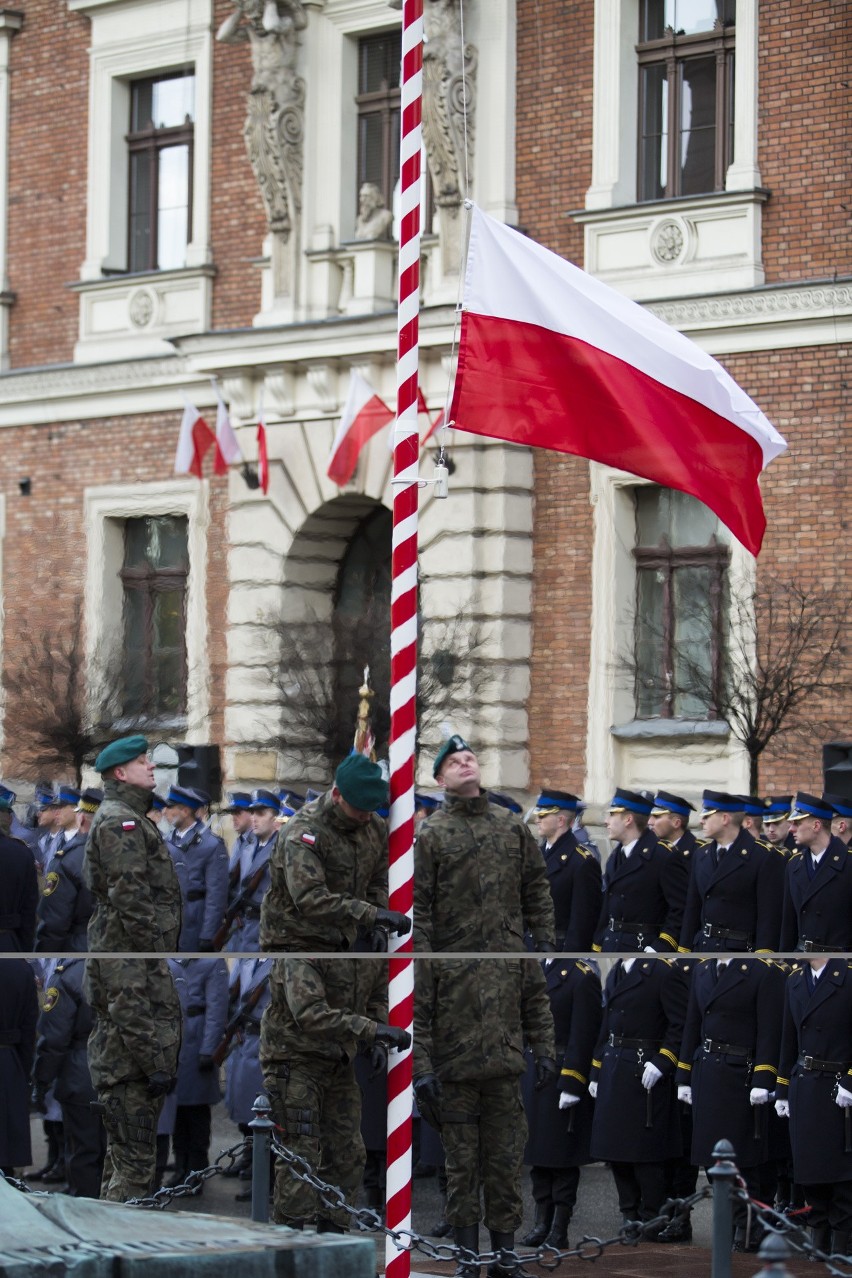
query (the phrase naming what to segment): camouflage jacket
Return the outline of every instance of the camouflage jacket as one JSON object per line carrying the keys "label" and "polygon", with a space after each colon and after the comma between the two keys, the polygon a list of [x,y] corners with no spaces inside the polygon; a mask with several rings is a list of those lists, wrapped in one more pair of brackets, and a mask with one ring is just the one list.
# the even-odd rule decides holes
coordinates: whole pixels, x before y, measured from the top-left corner
{"label": "camouflage jacket", "polygon": [[93,1084],[97,1089],[135,1080],[140,1081],[160,1071],[176,1077],[181,1038],[181,1010],[179,1000],[166,959],[109,959],[86,959],[83,992],[97,1020],[88,1042],[88,1059]]}
{"label": "camouflage jacket", "polygon": [[274,960],[270,978],[270,1002],[263,1015],[261,1027],[260,1059],[263,1070],[276,1073],[282,1065],[294,1060],[319,1059],[335,1062],[352,1061],[361,1046],[374,1043],[376,1023],[387,1021],[387,972],[385,963],[347,959],[287,959]]}
{"label": "camouflage jacket", "polygon": [[552,948],[554,939],[554,909],[543,856],[524,821],[504,808],[490,804],[484,794],[469,799],[447,794],[443,805],[422,824],[415,847],[414,948],[418,951],[524,951],[524,932],[528,930],[539,948]]}
{"label": "camouflage jacket", "polygon": [[271,885],[261,905],[260,950],[334,951],[351,949],[360,923],[367,930],[374,928],[377,908],[386,908],[388,847],[386,826],[375,814],[365,826],[348,819],[328,792],[301,810],[282,828],[270,858]]}
{"label": "camouflage jacket", "polygon": [[87,842],[83,867],[84,878],[93,895],[93,911],[88,930],[88,951],[95,953],[120,952],[171,952],[177,950],[181,923],[181,896],[177,875],[168,850],[157,829],[145,816],[151,801],[151,791],[113,779],[105,783],[105,798],[94,817]]}
{"label": "camouflage jacket", "polygon": [[524,1047],[530,1044],[534,1056],[555,1058],[554,1024],[544,976],[539,963],[524,959],[416,961],[415,966],[414,1042],[414,1075],[436,1072],[442,1080],[457,1082],[522,1074],[525,1068]]}

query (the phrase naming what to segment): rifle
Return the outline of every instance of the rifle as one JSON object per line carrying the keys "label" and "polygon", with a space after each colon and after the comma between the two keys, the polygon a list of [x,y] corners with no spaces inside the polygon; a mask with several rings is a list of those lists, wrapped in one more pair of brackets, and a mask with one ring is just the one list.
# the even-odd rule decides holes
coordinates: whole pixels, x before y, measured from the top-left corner
{"label": "rifle", "polygon": [[232,1041],[236,1036],[247,1018],[259,1001],[269,977],[264,977],[257,985],[245,1001],[237,1010],[225,1027],[222,1039],[211,1055],[214,1065],[218,1068],[223,1062],[228,1054]]}
{"label": "rifle", "polygon": [[226,910],[223,923],[215,934],[212,943],[212,949],[216,951],[220,950],[230,937],[232,924],[257,890],[268,866],[268,862],[264,862],[255,872],[238,897]]}

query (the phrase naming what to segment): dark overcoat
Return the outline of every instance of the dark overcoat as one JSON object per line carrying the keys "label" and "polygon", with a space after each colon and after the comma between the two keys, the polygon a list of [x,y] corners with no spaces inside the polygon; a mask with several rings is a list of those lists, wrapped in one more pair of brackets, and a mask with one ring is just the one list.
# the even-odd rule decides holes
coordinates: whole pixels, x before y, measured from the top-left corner
{"label": "dark overcoat", "polygon": [[608,952],[642,952],[647,945],[659,952],[676,952],[681,931],[689,876],[689,861],[679,852],[658,840],[651,830],[645,830],[627,857],[621,844],[617,845],[606,864],[603,880],[603,897],[593,949]]}
{"label": "dark overcoat", "polygon": [[[717,844],[711,840],[691,854],[692,867],[680,943],[682,949],[700,952],[741,952],[745,950],[768,952],[778,950],[784,882],[785,860],[783,854],[771,846],[759,843],[746,831],[741,831],[716,865]],[[705,930],[715,928],[735,933],[735,936],[705,935]]]}
{"label": "dark overcoat", "polygon": [[36,911],[39,893],[36,867],[31,850],[23,843],[15,839],[0,835],[0,952],[15,953],[28,953],[33,951],[36,923]]}
{"label": "dark overcoat", "polygon": [[96,1020],[83,992],[84,961],[81,957],[61,960],[54,968],[47,985],[41,1010],[38,1017],[36,1053],[33,1077],[35,1082],[54,1084],[54,1095],[59,1102],[87,1106],[98,1098],[92,1083],[87,1058],[87,1040]]}
{"label": "dark overcoat", "polygon": [[79,832],[69,843],[55,852],[38,901],[37,916],[36,951],[66,954],[87,952],[87,927],[93,908],[93,896],[83,877],[83,864],[87,837]]}
{"label": "dark overcoat", "polygon": [[836,951],[849,951],[852,947],[852,854],[838,837],[832,836],[816,867],[812,879],[808,872],[809,853],[802,851],[793,852],[786,864],[780,948],[783,953],[803,948],[802,942],[811,941]]}
{"label": "dark overcoat", "polygon": [[558,951],[585,953],[590,951],[600,912],[602,891],[602,876],[600,866],[593,854],[579,845],[573,833],[567,829],[550,848],[541,845],[554,907],[555,923],[555,946]]}
{"label": "dark overcoat", "polygon": [[[28,963],[22,959],[11,959],[4,962],[0,987],[0,1167],[27,1167],[32,1159],[29,1108],[30,1082],[35,1046],[38,1009],[35,976]],[[19,844],[25,853],[34,869],[34,865],[30,851]]]}

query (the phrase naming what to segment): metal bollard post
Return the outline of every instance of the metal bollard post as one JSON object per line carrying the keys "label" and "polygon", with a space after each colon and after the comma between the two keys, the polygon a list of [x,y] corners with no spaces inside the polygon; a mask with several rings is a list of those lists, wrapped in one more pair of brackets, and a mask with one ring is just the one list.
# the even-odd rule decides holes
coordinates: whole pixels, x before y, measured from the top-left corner
{"label": "metal bollard post", "polygon": [[255,1116],[248,1125],[252,1133],[252,1179],[251,1220],[258,1223],[269,1223],[270,1159],[271,1135],[274,1125],[270,1117],[271,1109],[267,1096],[262,1092],[256,1099],[252,1107]]}
{"label": "metal bollard post", "polygon": [[765,1237],[758,1251],[758,1256],[764,1263],[763,1267],[753,1278],[793,1278],[787,1266],[787,1262],[791,1254],[791,1249],[785,1238],[778,1234],[769,1233]]}
{"label": "metal bollard post", "polygon": [[713,1220],[711,1266],[711,1278],[732,1278],[733,1209],[732,1191],[739,1172],[734,1161],[735,1150],[728,1140],[719,1140],[711,1153],[715,1163],[707,1172],[713,1188]]}

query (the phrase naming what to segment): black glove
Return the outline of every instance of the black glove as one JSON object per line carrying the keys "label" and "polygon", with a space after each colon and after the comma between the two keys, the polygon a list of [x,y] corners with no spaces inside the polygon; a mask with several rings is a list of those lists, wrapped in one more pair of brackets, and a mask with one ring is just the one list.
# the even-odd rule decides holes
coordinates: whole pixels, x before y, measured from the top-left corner
{"label": "black glove", "polygon": [[376,916],[376,927],[400,935],[407,935],[411,930],[412,925],[411,920],[408,916],[398,911],[378,908]]}
{"label": "black glove", "polygon": [[214,1062],[212,1056],[208,1054],[202,1054],[198,1056],[197,1066],[198,1070],[203,1073],[210,1072],[215,1068]]}
{"label": "black glove", "polygon": [[558,1075],[557,1067],[555,1062],[552,1058],[544,1057],[540,1057],[535,1059],[535,1070],[536,1078],[534,1090],[540,1090],[557,1079]]}
{"label": "black glove", "polygon": [[386,932],[378,926],[368,933],[368,939],[371,952],[376,953],[384,953],[388,951],[388,937]]}
{"label": "black glove", "polygon": [[46,1094],[48,1089],[46,1084],[42,1082],[37,1082],[33,1088],[31,1100],[32,1106],[36,1111],[42,1114],[46,1114],[47,1108]]}
{"label": "black glove", "polygon": [[399,1027],[383,1023],[377,1023],[375,1034],[375,1042],[400,1050],[405,1050],[411,1046],[411,1035],[405,1030]]}
{"label": "black glove", "polygon": [[199,952],[213,952],[213,939],[205,939],[201,938],[198,943],[198,948]]}
{"label": "black glove", "polygon": [[383,1043],[377,1042],[372,1047],[370,1055],[371,1071],[368,1077],[368,1081],[372,1081],[376,1078],[386,1069],[388,1056],[387,1049]]}
{"label": "black glove", "polygon": [[542,938],[534,942],[534,951],[542,953],[552,953],[556,950],[555,941],[548,938]]}
{"label": "black glove", "polygon": [[173,1090],[176,1085],[176,1078],[164,1071],[157,1071],[149,1077],[146,1090],[148,1094],[153,1097],[159,1097],[167,1095]]}
{"label": "black glove", "polygon": [[429,1124],[437,1130],[441,1130],[441,1108],[442,1086],[440,1081],[434,1073],[427,1073],[415,1079],[413,1084],[416,1101],[421,1115]]}

